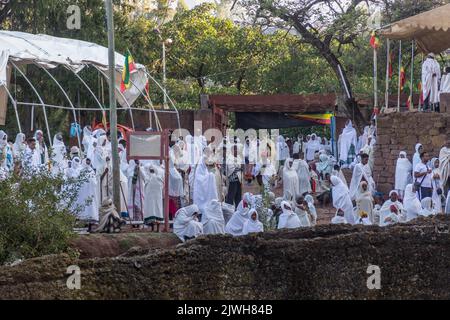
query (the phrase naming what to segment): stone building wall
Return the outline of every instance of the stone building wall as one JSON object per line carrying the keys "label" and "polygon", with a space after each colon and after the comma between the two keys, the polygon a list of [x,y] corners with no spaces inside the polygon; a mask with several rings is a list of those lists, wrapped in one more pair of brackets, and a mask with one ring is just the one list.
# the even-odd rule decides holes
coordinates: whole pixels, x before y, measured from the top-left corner
{"label": "stone building wall", "polygon": [[378,191],[386,193],[393,189],[395,181],[395,173],[396,161],[400,151],[406,151],[411,163],[415,148],[416,143],[421,143],[424,147],[424,151],[429,152],[431,157],[438,157],[440,150],[450,136],[450,114],[446,113],[405,113],[381,114],[378,119],[377,140],[374,155],[374,164],[373,177],[377,185]]}

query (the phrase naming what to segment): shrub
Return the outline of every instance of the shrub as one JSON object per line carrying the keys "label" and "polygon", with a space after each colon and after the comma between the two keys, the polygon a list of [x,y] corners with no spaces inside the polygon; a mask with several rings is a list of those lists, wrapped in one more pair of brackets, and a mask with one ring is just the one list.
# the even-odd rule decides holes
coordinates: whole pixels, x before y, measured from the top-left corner
{"label": "shrub", "polygon": [[70,239],[74,236],[73,229],[76,213],[83,208],[75,206],[76,201],[83,179],[67,180],[62,175],[54,176],[46,170],[41,170],[40,174],[18,176],[12,175],[0,182],[0,263],[11,262],[19,258],[27,258],[56,253],[67,252]]}

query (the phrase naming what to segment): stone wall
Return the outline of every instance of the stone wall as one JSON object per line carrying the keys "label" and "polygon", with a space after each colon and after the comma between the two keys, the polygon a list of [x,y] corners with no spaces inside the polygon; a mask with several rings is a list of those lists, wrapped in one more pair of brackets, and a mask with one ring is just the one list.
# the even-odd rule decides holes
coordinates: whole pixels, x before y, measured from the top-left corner
{"label": "stone wall", "polygon": [[421,143],[424,147],[424,151],[429,152],[431,157],[438,157],[441,149],[450,135],[450,114],[446,113],[399,113],[383,114],[379,116],[377,134],[378,132],[377,142],[375,147],[373,176],[377,185],[378,191],[386,193],[393,189],[395,181],[395,168],[398,155],[400,151],[406,151],[409,159],[412,161],[416,143]]}
{"label": "stone wall", "polygon": [[[409,223],[382,228],[375,226],[326,225],[310,228],[276,231],[240,237],[221,235],[202,237],[173,249],[136,250],[120,257],[77,260],[64,255],[50,256],[28,260],[14,267],[0,267],[0,299],[7,299],[450,299],[449,277],[450,267],[450,239],[449,235],[450,217],[441,215],[432,218],[420,219]],[[66,270],[69,265],[79,265],[81,272],[81,290],[69,290],[66,285],[68,276]],[[381,290],[371,290],[367,289],[368,265],[378,265],[381,272]]]}

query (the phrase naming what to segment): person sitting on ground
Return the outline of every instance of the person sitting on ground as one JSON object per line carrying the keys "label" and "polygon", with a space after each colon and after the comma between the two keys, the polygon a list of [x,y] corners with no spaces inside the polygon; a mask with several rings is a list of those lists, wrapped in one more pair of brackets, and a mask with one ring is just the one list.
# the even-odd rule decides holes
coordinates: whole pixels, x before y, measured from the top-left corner
{"label": "person sitting on ground", "polygon": [[309,209],[307,205],[305,207],[305,202],[303,196],[297,196],[294,211],[297,215],[299,218],[301,227],[310,227],[311,225],[310,219],[308,213]]}
{"label": "person sitting on ground", "polygon": [[304,196],[304,198],[308,206],[311,220],[311,225],[314,226],[317,224],[317,211],[314,205],[314,199],[312,195],[308,194]]}
{"label": "person sitting on ground", "polygon": [[301,227],[301,223],[299,218],[297,214],[295,214],[292,210],[292,208],[288,201],[283,201],[281,204],[282,213],[279,218],[278,227],[277,226],[278,229],[289,228],[297,228]]}
{"label": "person sitting on ground", "polygon": [[332,218],[331,223],[332,224],[346,224],[348,223],[344,216],[344,211],[342,209],[338,209],[334,217]]}
{"label": "person sitting on ground", "polygon": [[379,211],[380,215],[380,226],[384,218],[384,217],[389,216],[391,211],[392,211],[391,206],[395,206],[397,208],[397,212],[396,213],[398,217],[399,222],[402,222],[406,221],[406,212],[404,208],[402,203],[398,200],[399,198],[398,194],[396,190],[392,190],[389,194],[389,199],[386,201],[384,203]]}
{"label": "person sitting on ground", "polygon": [[99,215],[100,217],[98,226],[94,232],[111,233],[115,233],[120,232],[121,226],[125,224],[125,220],[120,216],[115,207],[111,199],[105,199],[102,204],[99,211]]}
{"label": "person sitting on ground", "polygon": [[328,173],[326,173],[324,179],[319,182],[321,187],[321,192],[317,197],[318,201],[322,204],[320,205],[325,206],[332,202],[331,187],[331,175]]}
{"label": "person sitting on ground", "polygon": [[264,227],[262,223],[259,221],[258,216],[256,209],[250,209],[249,214],[250,218],[245,222],[243,228],[242,235],[246,235],[252,233],[264,232]]}
{"label": "person sitting on ground", "polygon": [[203,233],[203,226],[198,220],[198,218],[200,211],[196,204],[194,204],[189,206],[181,208],[177,212],[175,217],[173,226],[173,230],[180,240],[184,242],[195,238]]}

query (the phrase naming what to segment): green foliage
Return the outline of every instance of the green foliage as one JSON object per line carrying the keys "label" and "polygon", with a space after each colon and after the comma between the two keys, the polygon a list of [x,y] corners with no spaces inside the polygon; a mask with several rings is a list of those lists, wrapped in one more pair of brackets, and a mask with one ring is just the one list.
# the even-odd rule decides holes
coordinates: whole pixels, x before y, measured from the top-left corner
{"label": "green foliage", "polygon": [[74,234],[72,230],[75,222],[75,214],[83,208],[75,205],[78,194],[83,178],[75,181],[65,179],[61,176],[54,177],[46,170],[42,170],[41,174],[33,175],[28,175],[21,177],[13,175],[5,180],[0,181],[0,192],[2,196],[0,210],[0,263],[11,262],[20,258],[27,258],[64,252],[68,250],[69,241],[73,238]]}

